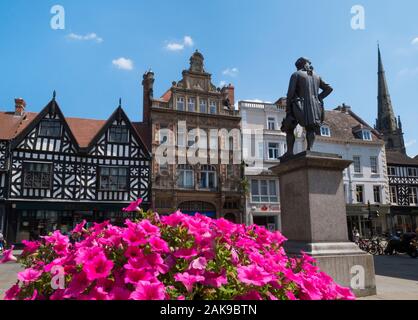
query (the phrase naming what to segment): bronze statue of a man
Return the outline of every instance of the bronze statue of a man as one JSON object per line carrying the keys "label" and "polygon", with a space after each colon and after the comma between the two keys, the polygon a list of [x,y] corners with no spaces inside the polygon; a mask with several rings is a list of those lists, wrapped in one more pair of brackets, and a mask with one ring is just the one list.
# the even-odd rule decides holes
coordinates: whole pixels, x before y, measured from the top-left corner
{"label": "bronze statue of a man", "polygon": [[[333,90],[331,86],[323,81],[314,71],[310,61],[306,58],[299,58],[296,63],[297,71],[291,77],[287,96],[286,117],[283,121],[281,130],[287,134],[287,145],[288,151],[284,157],[294,155],[295,136],[294,131],[298,124],[305,128],[307,140],[307,150],[311,150],[315,141],[316,134],[320,134],[320,129],[323,122],[325,114],[323,101],[327,96],[331,94]],[[318,92],[321,88],[321,93]]]}

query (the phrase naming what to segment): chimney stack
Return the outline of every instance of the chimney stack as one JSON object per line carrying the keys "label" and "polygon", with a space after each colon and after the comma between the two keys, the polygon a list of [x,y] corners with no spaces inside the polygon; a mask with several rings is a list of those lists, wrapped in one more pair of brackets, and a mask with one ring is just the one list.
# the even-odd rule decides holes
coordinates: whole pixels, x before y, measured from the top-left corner
{"label": "chimney stack", "polygon": [[154,73],[150,70],[143,75],[143,79],[142,83],[143,87],[143,122],[149,124],[150,124],[151,118],[152,99],[153,97],[153,87],[155,79],[154,78]]}
{"label": "chimney stack", "polygon": [[15,115],[18,116],[23,116],[25,112],[26,104],[25,100],[22,98],[16,98],[15,101]]}
{"label": "chimney stack", "polygon": [[222,88],[221,91],[223,93],[224,99],[228,99],[230,105],[232,109],[234,109],[235,103],[235,87],[231,84],[229,84],[229,85]]}

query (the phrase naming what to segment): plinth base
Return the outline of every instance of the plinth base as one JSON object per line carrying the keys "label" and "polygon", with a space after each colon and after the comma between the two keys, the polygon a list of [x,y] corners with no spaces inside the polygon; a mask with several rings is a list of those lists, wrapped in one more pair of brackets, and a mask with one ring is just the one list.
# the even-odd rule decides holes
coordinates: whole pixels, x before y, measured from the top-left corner
{"label": "plinth base", "polygon": [[351,289],[357,297],[363,297],[376,295],[375,270],[373,256],[359,249],[355,244],[350,242],[332,243],[311,243],[290,241],[285,244],[286,253],[290,255],[300,255],[301,250],[315,259],[320,270],[333,278],[335,282],[342,286],[351,288]]}

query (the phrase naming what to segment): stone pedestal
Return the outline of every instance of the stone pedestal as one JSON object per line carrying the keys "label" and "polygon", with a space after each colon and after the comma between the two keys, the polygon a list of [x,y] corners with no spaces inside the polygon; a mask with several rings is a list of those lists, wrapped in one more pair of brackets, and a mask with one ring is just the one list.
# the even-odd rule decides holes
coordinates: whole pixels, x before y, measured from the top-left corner
{"label": "stone pedestal", "polygon": [[337,155],[309,152],[305,152],[282,160],[281,164],[271,169],[279,176],[280,186],[282,234],[289,239],[285,246],[286,252],[291,255],[298,255],[302,250],[316,259],[321,270],[328,274],[339,284],[346,287],[351,287],[353,277],[357,276],[361,283],[364,278],[364,288],[351,288],[358,297],[376,295],[375,274],[373,257],[359,249],[356,245],[348,240],[347,218],[343,182],[343,171],[353,162],[342,159]]}

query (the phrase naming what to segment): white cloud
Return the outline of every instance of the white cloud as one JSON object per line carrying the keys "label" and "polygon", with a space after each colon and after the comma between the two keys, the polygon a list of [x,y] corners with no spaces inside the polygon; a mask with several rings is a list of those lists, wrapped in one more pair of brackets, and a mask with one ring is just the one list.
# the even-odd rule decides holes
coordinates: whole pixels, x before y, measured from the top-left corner
{"label": "white cloud", "polygon": [[70,33],[68,36],[68,38],[72,40],[83,41],[93,41],[98,43],[102,43],[104,40],[95,33],[91,33],[84,35],[79,35],[74,33]]}
{"label": "white cloud", "polygon": [[193,39],[189,36],[185,36],[184,39],[184,45],[190,47],[191,47],[195,44],[194,43]]}
{"label": "white cloud", "polygon": [[194,46],[194,42],[192,38],[189,36],[185,36],[183,40],[183,42],[170,42],[166,45],[166,49],[170,51],[180,51],[186,48],[186,47],[190,47]]}
{"label": "white cloud", "polygon": [[411,43],[413,45],[417,45],[418,43],[418,37],[417,37],[413,39]]}
{"label": "white cloud", "polygon": [[227,85],[227,82],[223,80],[221,82],[220,80],[219,87],[221,88]]}
{"label": "white cloud", "polygon": [[417,143],[417,140],[413,139],[415,140],[412,140],[406,143],[405,146],[406,147],[408,148],[411,147]]}
{"label": "white cloud", "polygon": [[232,77],[236,77],[239,73],[239,69],[235,67],[231,68],[228,68],[222,72],[222,74],[228,76]]}
{"label": "white cloud", "polygon": [[129,70],[127,71],[133,70],[134,66],[133,61],[129,59],[122,57],[112,61],[112,64],[118,68],[118,69],[125,70]]}

